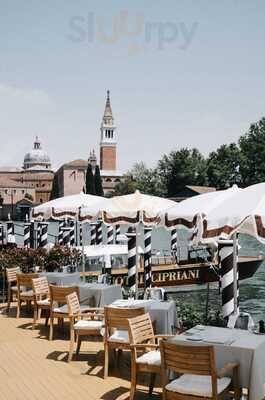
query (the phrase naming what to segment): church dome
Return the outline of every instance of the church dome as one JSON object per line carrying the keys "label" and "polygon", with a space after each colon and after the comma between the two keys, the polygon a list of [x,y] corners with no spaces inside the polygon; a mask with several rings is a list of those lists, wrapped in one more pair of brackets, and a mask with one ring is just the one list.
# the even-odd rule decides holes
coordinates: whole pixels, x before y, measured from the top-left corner
{"label": "church dome", "polygon": [[51,162],[50,158],[47,153],[43,150],[42,151],[41,143],[38,137],[36,137],[33,148],[30,152],[25,155],[24,160],[24,166],[23,164],[24,169],[31,169],[31,170],[35,169],[39,170],[41,169],[46,170],[50,170],[51,168]]}

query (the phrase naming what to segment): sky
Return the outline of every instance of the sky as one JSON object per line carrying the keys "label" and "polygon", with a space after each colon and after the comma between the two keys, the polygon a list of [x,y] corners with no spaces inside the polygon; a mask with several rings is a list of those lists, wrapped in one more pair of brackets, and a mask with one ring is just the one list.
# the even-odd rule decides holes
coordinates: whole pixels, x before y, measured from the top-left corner
{"label": "sky", "polygon": [[35,136],[39,136],[45,149],[50,155],[54,169],[66,162],[79,158],[87,159],[93,147],[99,154],[100,127],[106,99],[106,91],[110,90],[111,102],[117,130],[118,146],[118,169],[125,172],[136,162],[143,161],[151,168],[164,154],[182,147],[197,147],[205,156],[222,144],[237,141],[240,136],[246,132],[251,124],[265,115],[265,0],[164,0],[134,0],[85,1],[81,0],[1,0],[0,31],[0,166],[21,166],[26,152],[30,150]]}

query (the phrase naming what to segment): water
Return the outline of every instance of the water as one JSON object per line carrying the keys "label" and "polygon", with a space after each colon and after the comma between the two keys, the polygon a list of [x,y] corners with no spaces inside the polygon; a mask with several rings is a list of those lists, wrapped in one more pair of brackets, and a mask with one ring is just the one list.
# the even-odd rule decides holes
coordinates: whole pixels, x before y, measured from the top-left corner
{"label": "water", "polygon": [[[255,275],[251,278],[240,282],[239,292],[240,296],[240,309],[251,314],[256,322],[260,319],[265,319],[265,261],[259,268]],[[184,291],[181,287],[174,297],[180,304],[184,302],[196,306],[199,311],[204,311],[206,302],[206,291],[205,286],[194,286],[192,290],[192,297],[189,291]],[[239,243],[241,247],[239,251],[239,255],[257,255],[261,253],[265,253],[265,246],[261,244],[253,238],[245,235],[239,235]],[[158,250],[170,250],[170,233],[162,228],[153,229],[152,238],[152,248]],[[220,304],[221,298],[218,290],[215,285],[210,288],[210,308],[220,308]],[[187,255],[187,251],[186,247],[187,239],[187,231],[183,230],[178,230],[178,241],[182,249],[180,256],[184,259]],[[58,233],[58,224],[52,221],[49,225],[49,241],[53,242]],[[15,230],[17,241],[20,246],[23,242],[23,227],[21,223],[17,223]],[[83,236],[85,244],[88,244],[90,239],[88,223]],[[127,227],[121,227],[121,233],[125,233]],[[106,240],[106,232],[103,228],[103,239]],[[141,244],[143,247],[143,239],[141,239]]]}

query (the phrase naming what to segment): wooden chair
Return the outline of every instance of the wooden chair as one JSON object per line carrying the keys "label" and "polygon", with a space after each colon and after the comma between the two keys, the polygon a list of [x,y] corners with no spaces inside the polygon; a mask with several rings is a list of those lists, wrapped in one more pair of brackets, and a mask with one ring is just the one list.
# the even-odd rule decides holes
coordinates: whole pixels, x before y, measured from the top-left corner
{"label": "wooden chair", "polygon": [[144,314],[144,308],[117,308],[108,306],[104,308],[105,325],[104,344],[104,354],[105,358],[104,365],[104,379],[108,377],[109,360],[109,356],[110,350],[117,350],[130,349],[130,346],[128,330],[128,318],[132,318]]}
{"label": "wooden chair", "polygon": [[[241,395],[241,391],[239,385],[239,364],[235,363],[228,364],[223,367],[218,374],[216,370],[214,346],[197,346],[179,345],[163,341],[160,342],[162,372],[163,394],[163,400],[177,400],[224,399],[230,390],[234,389],[234,399],[239,400]],[[170,371],[181,375],[173,381],[169,382],[168,375]],[[232,379],[226,375],[232,373]]]}
{"label": "wooden chair", "polygon": [[[66,297],[71,293],[76,292],[79,299],[79,290],[78,286],[69,287],[65,287],[53,285],[50,285],[50,323],[49,340],[53,340],[53,332],[54,318],[58,318],[58,321],[61,320],[63,321],[65,318],[69,318],[68,308],[67,301]],[[84,311],[90,308],[89,306],[85,305],[81,305],[81,310]]]}
{"label": "wooden chair", "polygon": [[[97,308],[89,308],[87,312],[82,313],[78,297],[75,291],[67,296],[66,296],[68,308],[68,314],[70,322],[70,346],[69,350],[68,363],[72,360],[75,339],[76,337],[77,345],[76,354],[79,354],[80,349],[83,336],[101,336],[101,330],[103,327],[103,309]],[[88,319],[84,320],[83,317],[88,318]],[[74,321],[77,320],[77,322]]]}
{"label": "wooden chair", "polygon": [[[129,335],[131,351],[131,381],[130,400],[134,400],[137,382],[137,373],[151,373],[150,379],[149,392],[150,397],[152,395],[156,374],[161,374],[161,359],[159,347],[159,339],[173,337],[173,335],[155,335],[152,322],[149,313],[133,318],[128,319],[129,327]],[[140,351],[142,354],[138,355]]]}
{"label": "wooden chair", "polygon": [[32,279],[32,284],[34,296],[34,315],[32,329],[34,329],[38,321],[41,317],[41,311],[45,309],[48,314],[48,316],[46,316],[46,320],[45,324],[47,327],[49,317],[50,307],[50,293],[49,284],[47,278],[48,277],[38,277],[40,278],[36,278]]}
{"label": "wooden chair", "polygon": [[28,306],[34,301],[34,296],[32,288],[32,279],[37,278],[38,278],[38,274],[36,273],[17,273],[17,288],[18,286],[17,295],[18,300],[17,309],[17,318],[20,318],[21,304],[24,300]]}
{"label": "wooden chair", "polygon": [[10,305],[13,300],[13,295],[17,295],[18,288],[17,287],[17,273],[20,273],[20,268],[18,267],[14,267],[10,268],[7,268],[6,271],[7,288],[8,296],[7,311],[8,313],[10,309]]}

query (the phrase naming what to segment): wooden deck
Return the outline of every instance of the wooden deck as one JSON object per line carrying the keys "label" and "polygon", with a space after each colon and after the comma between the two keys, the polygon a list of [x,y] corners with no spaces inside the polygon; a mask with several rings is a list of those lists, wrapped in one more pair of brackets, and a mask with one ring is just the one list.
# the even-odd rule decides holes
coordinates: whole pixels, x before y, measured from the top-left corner
{"label": "wooden deck", "polygon": [[[107,400],[124,400],[128,398],[130,382],[129,354],[125,354],[122,359],[120,368],[110,368],[110,378],[103,380],[103,363],[104,357],[102,340],[87,341],[82,344],[80,355],[69,364],[66,361],[69,342],[67,337],[68,331],[66,324],[64,333],[55,329],[55,340],[50,342],[46,338],[47,330],[42,325],[35,330],[31,329],[32,317],[23,313],[20,319],[15,319],[15,307],[11,308],[10,317],[6,316],[0,306],[0,400],[96,400],[100,399]],[[147,376],[140,383],[135,400],[160,399],[161,388],[156,388],[152,397],[148,397],[148,389],[149,377]]]}

